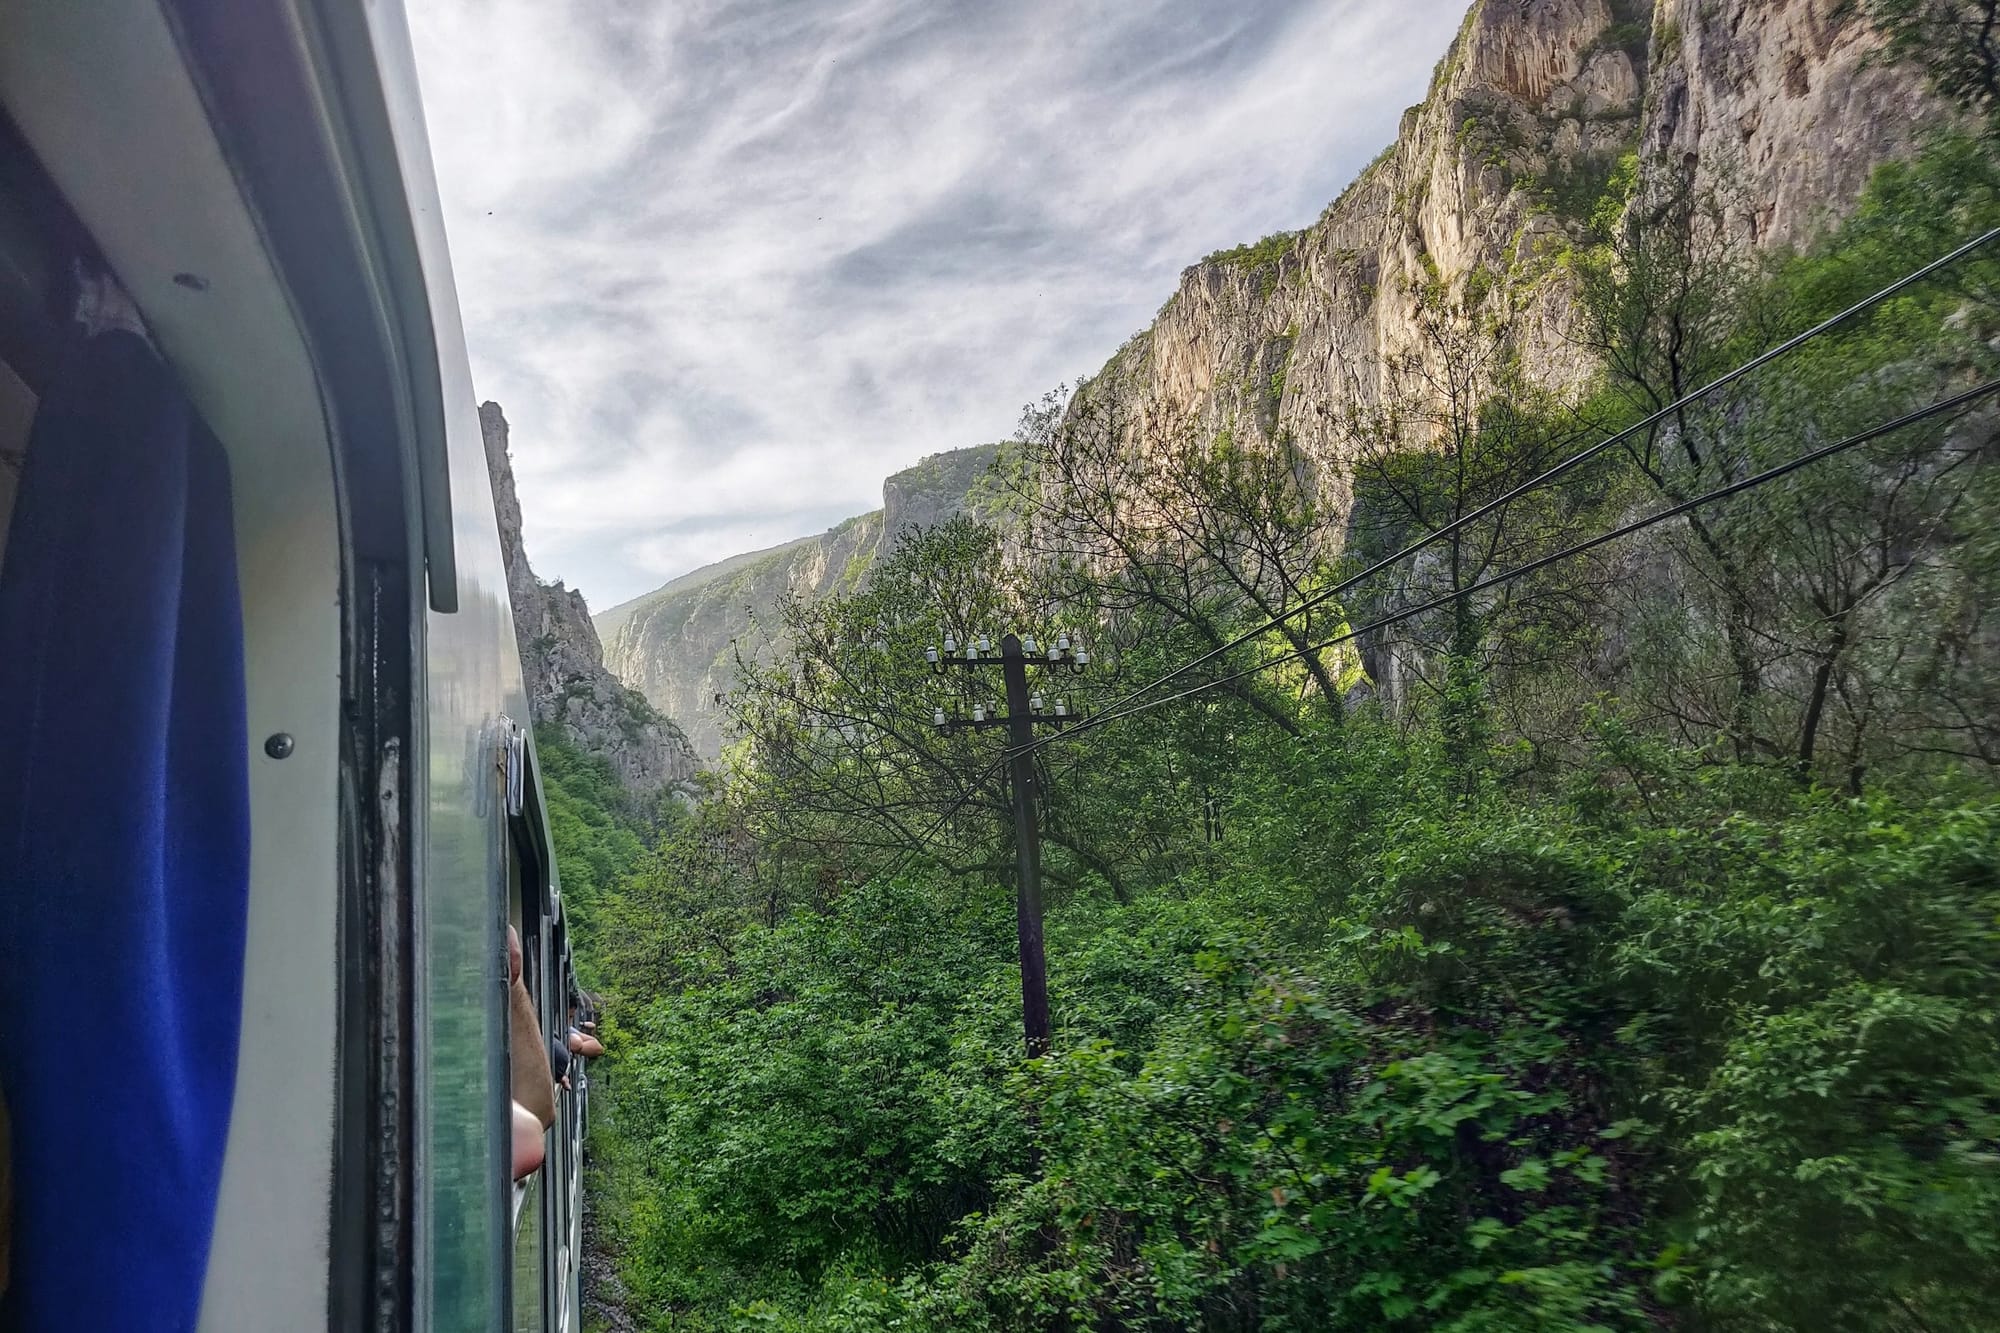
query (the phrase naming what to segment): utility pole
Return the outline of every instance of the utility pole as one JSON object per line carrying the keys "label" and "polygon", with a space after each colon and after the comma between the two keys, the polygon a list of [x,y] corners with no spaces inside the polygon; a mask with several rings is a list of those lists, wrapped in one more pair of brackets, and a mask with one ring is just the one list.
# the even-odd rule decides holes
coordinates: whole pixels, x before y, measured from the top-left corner
{"label": "utility pole", "polygon": [[1039,794],[1032,748],[1037,725],[1066,726],[1079,719],[1059,697],[1053,713],[1045,713],[1043,696],[1029,689],[1029,667],[1067,670],[1078,675],[1088,666],[1089,653],[1072,646],[1065,633],[1043,653],[1033,636],[1004,635],[998,657],[992,656],[989,638],[966,644],[961,657],[954,639],[946,636],[942,653],[933,645],[925,655],[940,676],[947,665],[971,668],[1001,667],[1007,704],[1006,716],[991,716],[983,704],[972,705],[969,719],[952,719],[940,708],[933,719],[939,731],[1006,727],[1009,741],[1009,790],[1017,860],[1017,936],[1021,975],[1024,1040],[1029,1057],[1045,1055],[1052,1041],[1052,1024],[1048,1002],[1041,889],[1040,834],[1036,804]]}
{"label": "utility pole", "polygon": [[1034,735],[1022,641],[1010,633],[1000,643],[1008,710],[1011,794],[1017,861],[1017,933],[1021,974],[1025,1044],[1031,1059],[1048,1051],[1052,1035],[1047,993],[1037,800],[1035,765],[1031,751]]}

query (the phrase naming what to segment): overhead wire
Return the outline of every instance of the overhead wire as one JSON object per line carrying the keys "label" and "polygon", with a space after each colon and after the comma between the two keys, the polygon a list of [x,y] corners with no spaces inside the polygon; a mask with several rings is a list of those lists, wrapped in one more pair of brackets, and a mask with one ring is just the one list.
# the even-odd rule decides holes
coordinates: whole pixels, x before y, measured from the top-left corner
{"label": "overhead wire", "polygon": [[1168,696],[1099,713],[1057,735],[1039,739],[1023,749],[1029,753],[1061,740],[1073,740],[1090,731],[1131,716],[1182,701],[1341,644],[1517,580],[1697,509],[1770,483],[1826,459],[1959,408],[2000,391],[2000,379],[1993,379],[1883,424],[1843,438],[1738,481],[1710,491],[1470,585],[1376,619],[1308,647],[1289,651],[1250,667]]}
{"label": "overhead wire", "polygon": [[[1030,754],[1061,741],[1071,741],[1116,721],[1206,693],[1514,581],[1700,508],[1777,480],[1810,465],[2000,391],[2000,380],[1994,380],[1869,430],[1852,435],[1766,470],[1421,604],[1394,612],[1305,648],[1291,650],[1244,669],[1150,701],[1138,702],[1147,694],[1283,625],[1571,472],[1685,408],[1859,318],[1862,314],[2000,240],[2000,227],[1995,227],[1834,315],[1780,343],[1616,433],[1568,457],[1530,479],[1312,596],[1119,697],[1096,714],[1022,748]],[[899,874],[978,793],[980,781],[1005,765],[1016,753],[1009,747],[904,852],[886,873]]]}
{"label": "overhead wire", "polygon": [[1304,613],[1322,606],[1376,575],[1567,474],[1662,421],[1778,359],[1860,317],[1864,313],[2000,239],[2000,227],[1995,227],[1837,314],[1771,348],[1628,427],[1584,449],[1464,515],[1323,590],[1114,700],[1103,712],[1110,713],[1193,670],[1243,646]]}
{"label": "overhead wire", "polygon": [[884,874],[882,878],[895,878],[917,854],[929,846],[945,825],[978,795],[983,781],[1006,765],[1010,756],[1004,754],[973,777],[966,790],[911,844],[904,851]]}

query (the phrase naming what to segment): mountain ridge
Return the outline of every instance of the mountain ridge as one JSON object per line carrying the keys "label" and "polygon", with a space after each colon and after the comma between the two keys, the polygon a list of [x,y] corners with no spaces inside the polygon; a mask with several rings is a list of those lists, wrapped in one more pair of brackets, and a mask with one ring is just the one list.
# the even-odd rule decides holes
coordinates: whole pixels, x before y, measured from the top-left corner
{"label": "mountain ridge", "polygon": [[736,652],[758,659],[773,645],[765,628],[784,596],[822,596],[857,587],[876,560],[892,551],[899,536],[913,527],[930,527],[970,506],[978,483],[1000,453],[996,443],[935,453],[884,479],[882,508],[850,518],[822,533],[716,561],[596,615],[593,626],[605,645],[605,660],[613,672],[682,726],[696,751],[711,762],[719,756],[724,738],[719,700],[736,684]]}
{"label": "mountain ridge", "polygon": [[[1396,139],[1308,226],[1210,255],[1187,267],[1154,321],[1120,346],[1080,391],[1119,398],[1133,421],[1169,414],[1258,448],[1285,441],[1318,463],[1338,458],[1340,409],[1379,403],[1400,370],[1427,357],[1420,305],[1428,289],[1505,321],[1532,378],[1558,391],[1581,390],[1598,368],[1576,339],[1575,289],[1563,263],[1604,207],[1625,208],[1635,180],[1669,181],[1720,200],[1716,224],[1737,247],[1767,251],[1802,243],[1850,210],[1876,167],[1912,152],[1921,128],[1948,116],[1916,72],[1880,59],[1882,36],[1844,0],[1475,0],[1420,103],[1404,112]],[[884,548],[881,516],[900,474],[885,481],[885,507],[815,537],[718,562],[598,617],[610,668],[684,723],[704,756],[718,754],[717,698],[735,681],[713,632],[728,620],[732,643],[774,616],[781,595],[819,595],[857,583]],[[971,505],[975,476],[933,480],[927,505],[941,515]],[[737,607],[717,613],[718,580],[754,568]],[[692,645],[673,636],[702,615],[714,622]],[[1352,506],[1351,495],[1323,496],[1335,514]],[[1335,488],[1342,469],[1321,469]]]}
{"label": "mountain ridge", "polygon": [[688,788],[700,764],[684,733],[670,718],[660,715],[641,694],[625,686],[605,665],[601,645],[582,594],[558,581],[546,584],[535,575],[527,559],[522,538],[522,517],[509,453],[510,429],[498,402],[481,403],[479,413],[501,542],[517,643],[535,723],[555,729],[568,743],[606,760],[629,792],[642,799]]}

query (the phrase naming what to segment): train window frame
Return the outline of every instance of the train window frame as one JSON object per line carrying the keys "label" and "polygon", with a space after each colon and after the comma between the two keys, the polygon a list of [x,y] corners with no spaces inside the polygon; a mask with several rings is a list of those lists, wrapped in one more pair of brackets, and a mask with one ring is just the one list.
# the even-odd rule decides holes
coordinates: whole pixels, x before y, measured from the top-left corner
{"label": "train window frame", "polygon": [[[495,1326],[506,1294],[505,1050],[494,858],[508,824],[481,803],[480,744],[498,706],[526,717],[497,546],[479,501],[487,480],[401,6],[300,0],[244,9],[173,0],[102,9],[31,0],[0,8],[0,96],[139,308],[160,349],[229,453],[237,485],[239,557],[250,637],[254,943],[245,979],[244,1056],[200,1327],[371,1326],[393,1331]],[[560,923],[561,896],[535,780],[527,778],[525,872]],[[561,936],[551,931],[542,975],[548,1026],[566,1018]],[[552,1171],[575,1160],[565,1136]],[[458,608],[459,561],[469,594]]]}
{"label": "train window frame", "polygon": [[[543,1029],[544,1044],[564,1040],[568,981],[566,926],[553,856],[546,840],[538,771],[531,735],[514,733],[512,721],[503,719],[510,756],[518,756],[519,772],[512,771],[512,759],[500,767],[501,846],[506,868],[508,918],[518,919],[524,958],[523,975]],[[556,1119],[544,1132],[543,1164],[514,1185],[509,1200],[509,1321],[515,1328],[566,1327],[570,1288],[561,1269],[568,1256],[565,1200],[578,1164],[572,1161],[568,1135],[570,1094],[555,1088]],[[520,1285],[524,1273],[536,1273],[535,1290],[525,1306]],[[524,1263],[523,1243],[536,1247],[533,1263]]]}
{"label": "train window frame", "polygon": [[200,1302],[199,1327],[296,1326],[325,1321],[335,1280],[325,1259],[335,1242],[336,1159],[341,1132],[341,789],[344,560],[336,431],[308,336],[271,247],[164,14],[149,6],[95,10],[32,3],[0,7],[0,104],[34,165],[75,220],[74,240],[116,278],[143,319],[146,335],[228,457],[243,636],[250,856],[241,1025],[227,1138]]}

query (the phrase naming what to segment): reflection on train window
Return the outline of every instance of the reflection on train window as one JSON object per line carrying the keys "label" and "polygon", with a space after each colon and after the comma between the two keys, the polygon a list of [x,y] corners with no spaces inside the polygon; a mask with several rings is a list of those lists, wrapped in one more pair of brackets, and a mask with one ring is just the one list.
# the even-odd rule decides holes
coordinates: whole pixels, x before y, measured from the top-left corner
{"label": "reflection on train window", "polygon": [[515,1191],[515,1244],[513,1262],[513,1304],[512,1327],[520,1333],[536,1333],[544,1327],[543,1318],[544,1231],[543,1218],[545,1195],[545,1169],[530,1176]]}
{"label": "reflection on train window", "polygon": [[46,186],[9,124],[0,120],[0,553],[4,549],[39,393],[59,361],[64,329],[59,310],[67,290],[60,259],[65,247],[53,238],[65,229],[51,228]]}

